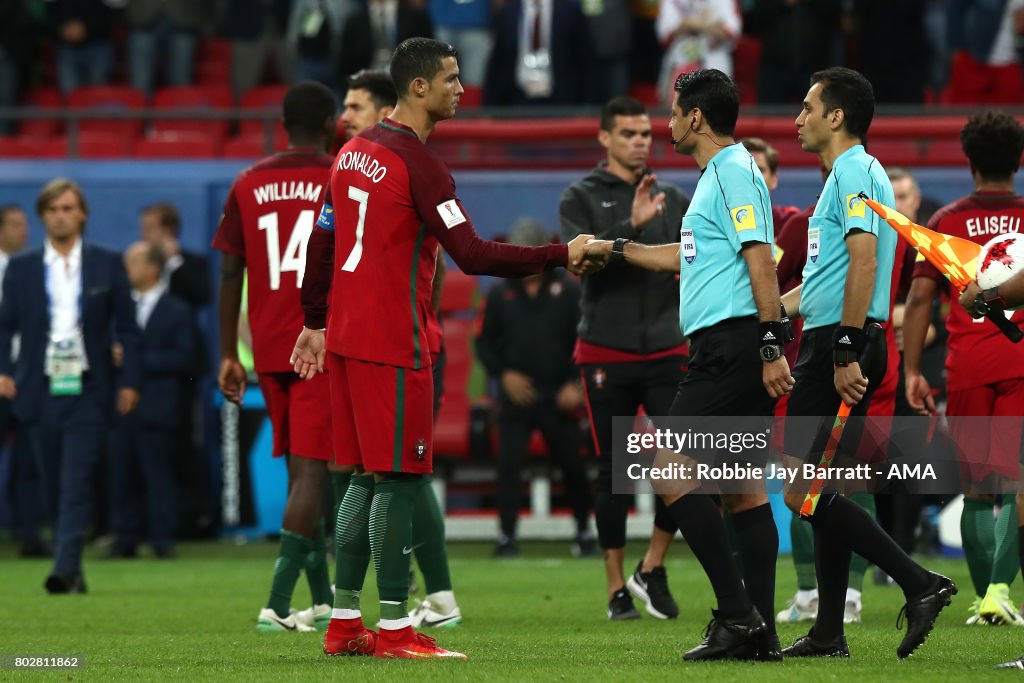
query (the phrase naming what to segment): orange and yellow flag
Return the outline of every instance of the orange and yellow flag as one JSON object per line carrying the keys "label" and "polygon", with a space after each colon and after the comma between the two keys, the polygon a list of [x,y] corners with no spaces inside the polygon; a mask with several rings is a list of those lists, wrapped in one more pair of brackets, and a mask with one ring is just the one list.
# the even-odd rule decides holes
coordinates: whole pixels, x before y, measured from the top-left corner
{"label": "orange and yellow flag", "polygon": [[861,198],[866,202],[868,206],[910,243],[923,257],[940,271],[960,290],[964,290],[975,277],[982,246],[965,239],[939,233],[914,223],[897,211],[881,204],[861,194]]}

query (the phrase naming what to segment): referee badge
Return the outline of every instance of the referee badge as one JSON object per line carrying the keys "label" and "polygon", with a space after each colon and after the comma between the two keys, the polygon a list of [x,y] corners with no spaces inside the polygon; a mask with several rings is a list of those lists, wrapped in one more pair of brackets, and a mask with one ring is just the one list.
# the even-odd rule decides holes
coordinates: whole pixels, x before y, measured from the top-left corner
{"label": "referee badge", "polygon": [[597,368],[593,373],[592,378],[595,388],[599,389],[603,388],[603,386],[606,376],[604,372],[601,368]]}
{"label": "referee badge", "polygon": [[423,461],[427,450],[426,443],[424,438],[420,438],[416,440],[414,448],[415,460],[418,461]]}
{"label": "referee badge", "polygon": [[812,263],[816,263],[817,260],[820,253],[820,228],[812,228],[808,230],[808,257]]}
{"label": "referee badge", "polygon": [[858,192],[857,194],[851,194],[846,196],[847,214],[847,218],[855,218],[853,217],[865,218],[866,204]]}
{"label": "referee badge", "polygon": [[730,209],[730,213],[734,224],[735,230],[738,232],[756,229],[756,218],[753,205],[749,204],[739,207]]}
{"label": "referee badge", "polygon": [[695,238],[693,230],[684,228],[680,231],[680,245],[682,256],[687,264],[691,264],[695,261],[697,254]]}

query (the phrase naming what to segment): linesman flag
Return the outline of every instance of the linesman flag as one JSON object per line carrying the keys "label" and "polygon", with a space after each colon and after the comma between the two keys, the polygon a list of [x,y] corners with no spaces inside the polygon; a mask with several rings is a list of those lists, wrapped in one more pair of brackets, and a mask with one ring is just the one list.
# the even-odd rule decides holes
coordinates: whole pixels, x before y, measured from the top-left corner
{"label": "linesman flag", "polygon": [[[872,200],[862,192],[859,197],[876,213],[903,237],[930,263],[942,273],[961,291],[967,288],[977,272],[980,255],[983,247],[971,241],[937,232],[914,223],[897,211]],[[1011,341],[1018,342],[1024,336],[1019,327],[1007,319],[1001,311],[993,311],[988,317]]]}

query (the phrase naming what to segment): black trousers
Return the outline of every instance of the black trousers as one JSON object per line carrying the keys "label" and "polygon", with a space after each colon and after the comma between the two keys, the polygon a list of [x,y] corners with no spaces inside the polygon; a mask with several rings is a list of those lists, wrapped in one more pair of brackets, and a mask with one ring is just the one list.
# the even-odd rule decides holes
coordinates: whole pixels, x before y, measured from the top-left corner
{"label": "black trousers", "polygon": [[[599,541],[602,548],[609,549],[622,548],[625,543],[625,519],[633,496],[612,494],[613,417],[635,416],[641,406],[649,416],[668,416],[684,372],[685,356],[676,355],[657,360],[633,363],[589,364],[581,366],[592,433],[598,454],[598,474],[596,498],[596,518]],[[660,529],[673,533],[677,529],[658,498],[655,523]],[[626,444],[618,444],[623,450]]]}
{"label": "black trousers", "polygon": [[502,397],[498,422],[498,478],[497,499],[502,534],[510,538],[515,538],[519,510],[522,469],[532,431],[539,428],[551,456],[562,471],[570,503],[579,531],[585,529],[590,508],[590,500],[584,464],[579,452],[579,431],[576,419],[558,409],[553,395],[541,395],[535,403],[523,408]]}

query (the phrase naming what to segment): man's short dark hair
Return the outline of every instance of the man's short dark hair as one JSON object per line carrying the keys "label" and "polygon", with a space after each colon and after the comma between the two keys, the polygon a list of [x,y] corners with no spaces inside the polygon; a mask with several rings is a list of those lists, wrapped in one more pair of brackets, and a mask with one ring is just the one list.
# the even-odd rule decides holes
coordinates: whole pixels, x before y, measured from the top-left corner
{"label": "man's short dark hair", "polygon": [[371,70],[367,69],[356,72],[348,78],[348,90],[365,90],[368,94],[375,107],[379,110],[385,107],[395,107],[397,103],[397,92],[389,74],[383,70]]}
{"label": "man's short dark hair", "polygon": [[449,44],[429,38],[415,37],[404,40],[395,50],[389,68],[390,76],[399,97],[405,96],[413,80],[420,77],[430,81],[442,68],[442,60],[449,57],[458,58],[458,51]]}
{"label": "man's short dark hair", "polygon": [[314,136],[325,130],[325,122],[329,119],[333,120],[337,115],[337,102],[331,91],[324,85],[318,82],[306,81],[292,86],[286,93],[283,103],[283,115],[284,127],[290,134],[297,133]]}
{"label": "man's short dark hair", "polygon": [[824,116],[837,109],[842,109],[845,115],[843,125],[848,135],[865,142],[873,118],[875,101],[871,83],[859,72],[843,67],[834,67],[813,73],[810,79],[810,85],[821,84],[820,96],[824,106]]}
{"label": "man's short dark hair", "polygon": [[7,219],[10,213],[17,211],[20,212],[25,213],[24,209],[20,205],[14,204],[5,204],[0,206],[0,229],[5,227]]}
{"label": "man's short dark hair", "polygon": [[615,126],[615,118],[618,116],[640,116],[648,114],[646,109],[642,103],[634,98],[626,96],[612,98],[602,107],[600,117],[600,129],[609,132],[613,131]]}
{"label": "man's short dark hair", "polygon": [[984,180],[1004,180],[1011,177],[1019,170],[1021,157],[1024,152],[1024,126],[1014,117],[1003,111],[988,110],[971,116],[960,133],[961,145],[973,168]]}
{"label": "man's short dark hair", "polygon": [[779,159],[777,150],[763,139],[758,137],[749,137],[741,140],[740,142],[749,153],[760,153],[764,154],[768,167],[772,173],[777,173]]}
{"label": "man's short dark hair", "polygon": [[176,238],[179,236],[181,223],[180,213],[176,206],[169,202],[157,202],[143,208],[142,213],[156,213],[161,226]]}
{"label": "man's short dark hair", "polygon": [[162,247],[159,243],[149,243],[147,247],[145,254],[147,262],[156,266],[158,270],[162,271],[166,263],[166,255]]}
{"label": "man's short dark hair", "polygon": [[684,114],[695,108],[702,110],[704,118],[715,133],[726,136],[733,136],[739,111],[739,96],[737,87],[729,76],[717,69],[701,69],[682,74],[675,80],[675,89],[678,103]]}

